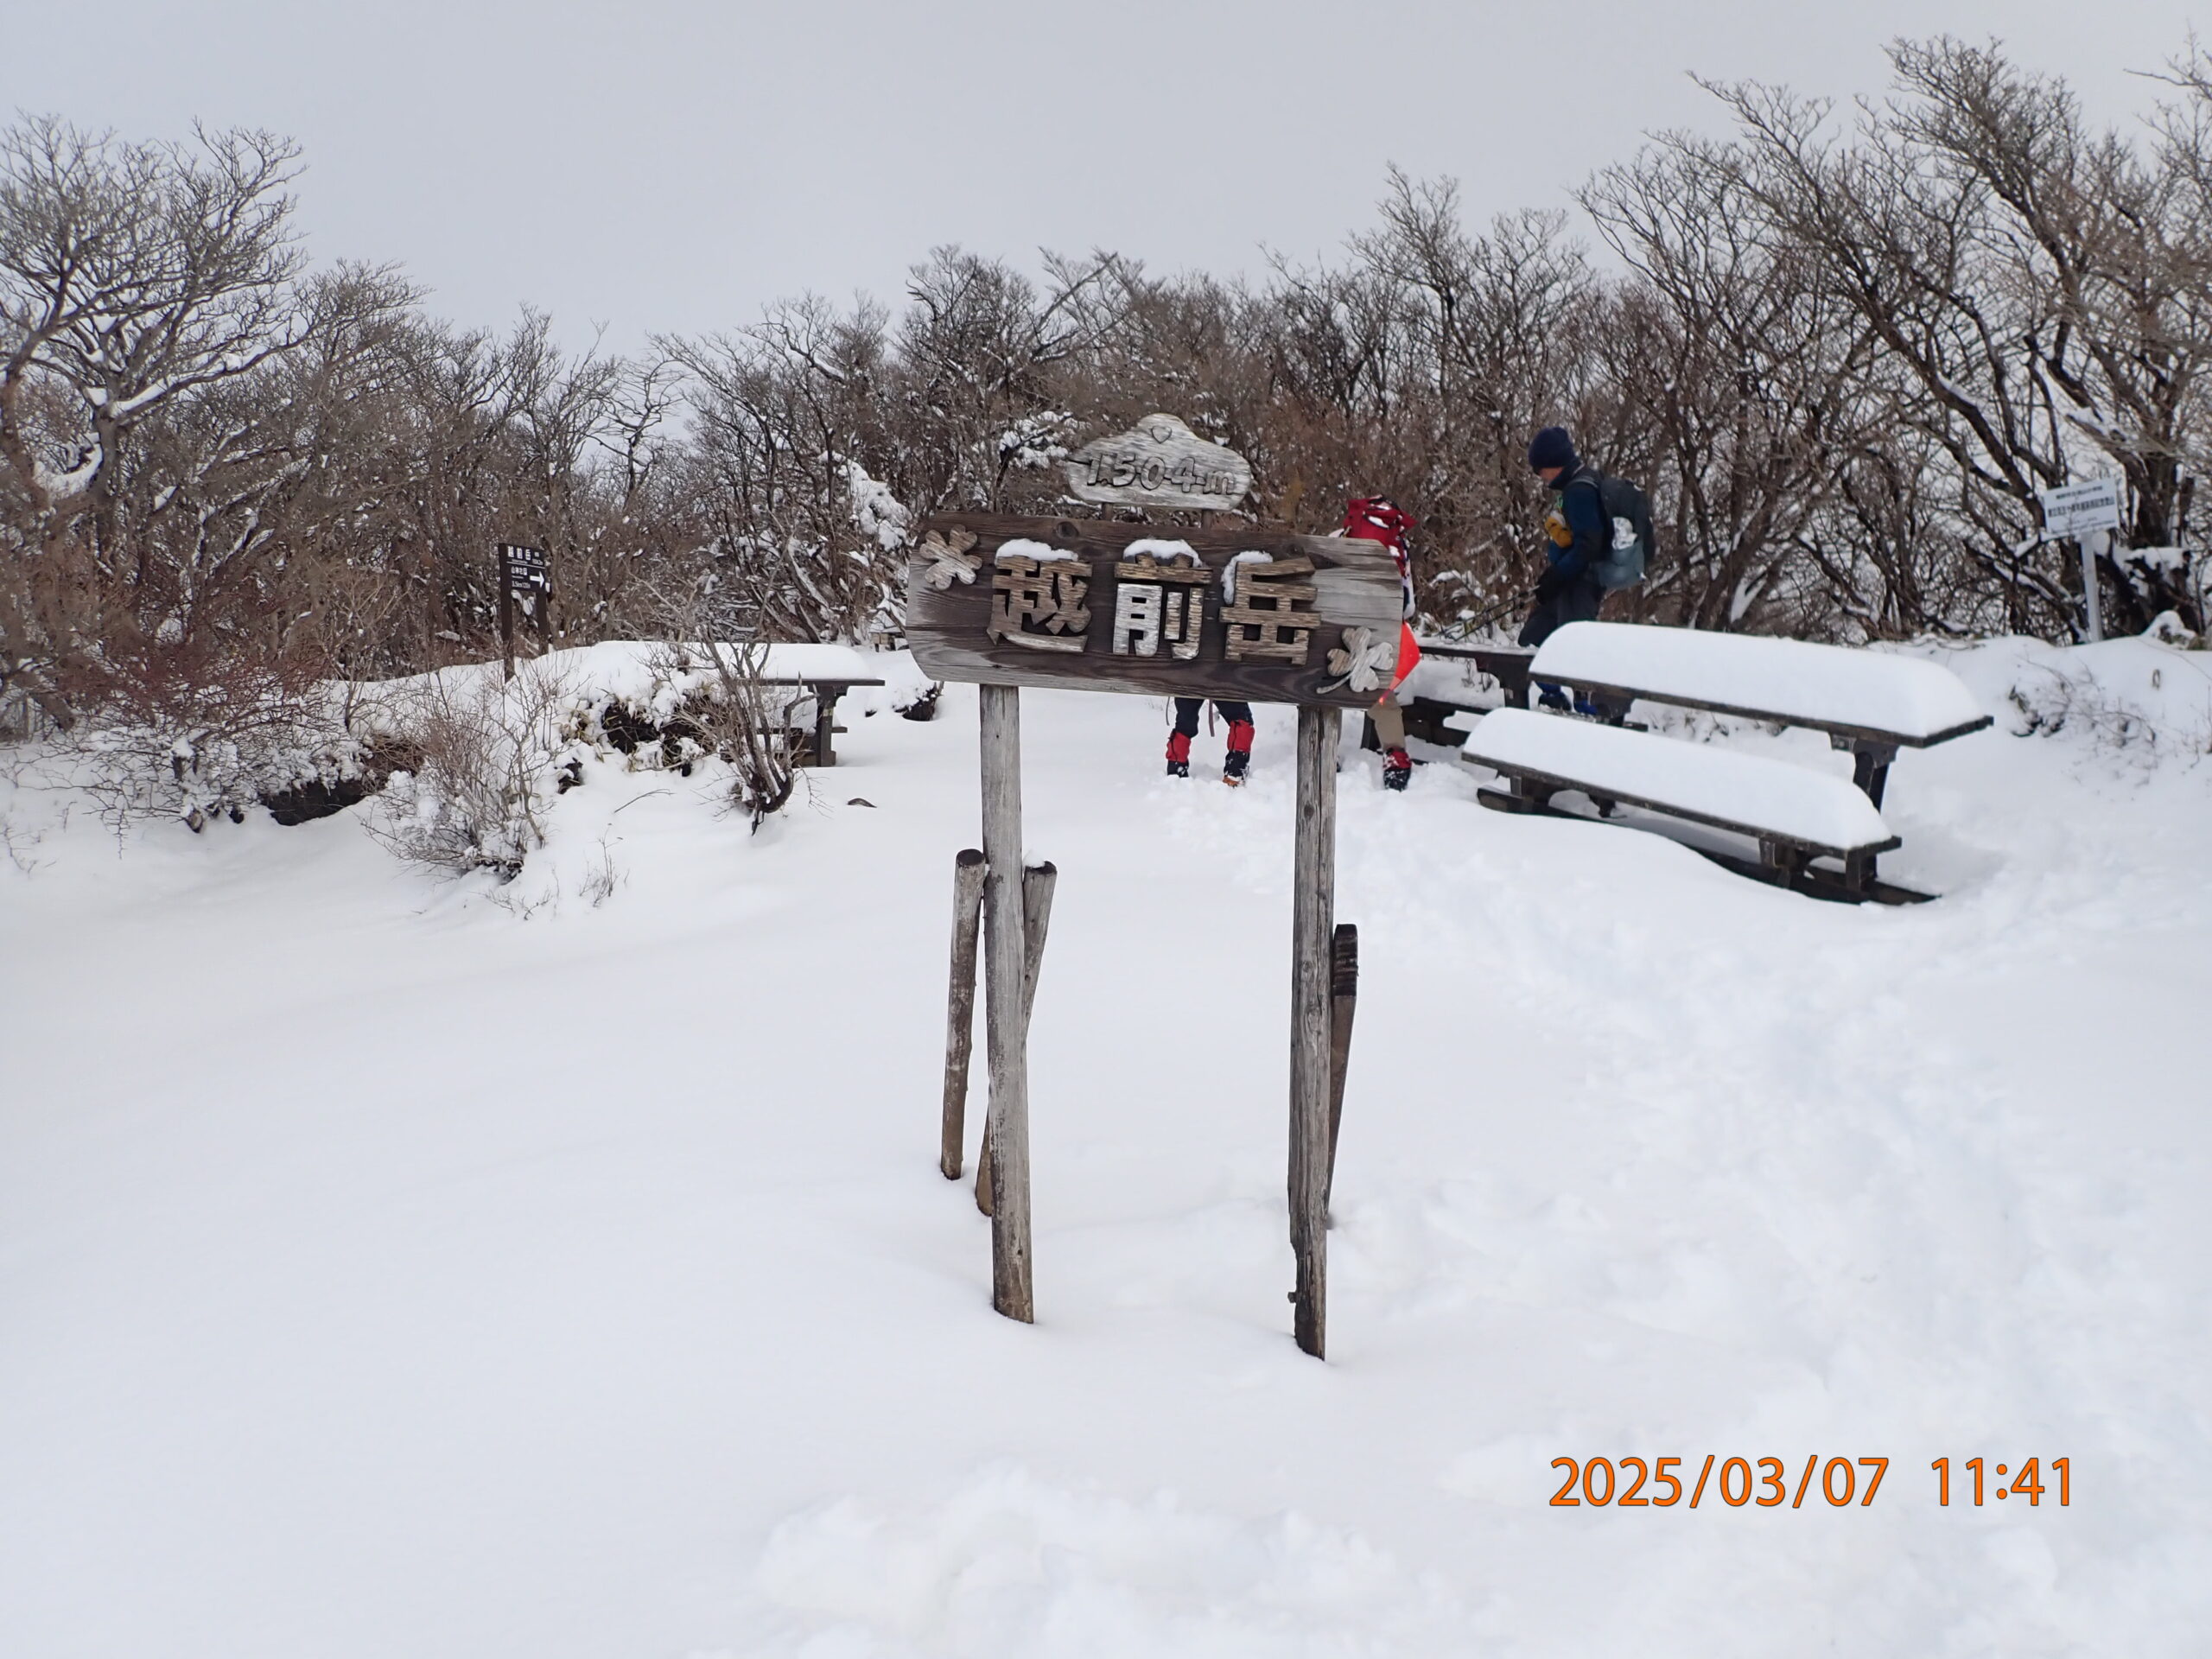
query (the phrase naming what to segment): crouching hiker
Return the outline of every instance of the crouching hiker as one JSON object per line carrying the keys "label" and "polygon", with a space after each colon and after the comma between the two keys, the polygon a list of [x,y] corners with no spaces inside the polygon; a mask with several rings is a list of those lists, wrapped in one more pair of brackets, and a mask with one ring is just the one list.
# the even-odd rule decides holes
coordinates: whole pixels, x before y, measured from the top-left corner
{"label": "crouching hiker", "polygon": [[[1414,519],[1384,497],[1352,499],[1348,505],[1340,534],[1382,543],[1392,552],[1401,577],[1402,624],[1409,626],[1416,613],[1406,537],[1416,526]],[[1402,669],[1398,680],[1369,714],[1384,757],[1382,780],[1387,790],[1402,791],[1408,786],[1414,763],[1408,753],[1403,709],[1397,692],[1405,675]]]}
{"label": "crouching hiker", "polygon": [[[1546,518],[1548,566],[1536,585],[1535,603],[1519,634],[1519,644],[1533,649],[1569,622],[1597,620],[1606,593],[1641,582],[1654,543],[1648,503],[1641,490],[1627,480],[1607,476],[1579,458],[1567,429],[1554,426],[1539,430],[1529,447],[1529,467],[1554,491],[1555,500]],[[1561,687],[1541,683],[1540,704],[1563,709],[1571,706]]]}
{"label": "crouching hiker", "polygon": [[[1217,700],[1212,706],[1228,723],[1227,747],[1224,760],[1222,782],[1232,787],[1242,786],[1249,766],[1255,728],[1249,702]],[[1166,747],[1166,776],[1188,778],[1191,743],[1197,735],[1203,699],[1176,697],[1174,725]]]}

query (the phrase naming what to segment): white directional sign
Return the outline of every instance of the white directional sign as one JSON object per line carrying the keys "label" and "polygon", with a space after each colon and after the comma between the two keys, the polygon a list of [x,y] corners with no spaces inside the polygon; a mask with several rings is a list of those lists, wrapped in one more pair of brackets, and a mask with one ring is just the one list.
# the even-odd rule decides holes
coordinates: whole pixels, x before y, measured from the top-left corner
{"label": "white directional sign", "polygon": [[2119,530],[2120,523],[2120,483],[2116,479],[2104,478],[2037,493],[2043,506],[2046,534],[2055,537],[2071,537],[2090,531]]}

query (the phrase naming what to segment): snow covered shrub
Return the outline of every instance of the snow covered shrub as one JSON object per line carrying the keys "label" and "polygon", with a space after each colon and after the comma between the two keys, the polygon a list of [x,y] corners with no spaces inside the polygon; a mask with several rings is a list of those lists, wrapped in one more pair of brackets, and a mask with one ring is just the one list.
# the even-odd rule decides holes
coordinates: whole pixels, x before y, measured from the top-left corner
{"label": "snow covered shrub", "polygon": [[508,683],[485,669],[454,669],[391,687],[371,713],[382,744],[396,744],[413,760],[410,768],[392,772],[366,823],[372,836],[402,859],[459,875],[486,868],[506,880],[519,872],[527,855],[543,845],[545,814],[559,791],[557,777],[572,746],[564,734],[576,701],[563,675],[540,664],[529,664]]}
{"label": "snow covered shrub", "polygon": [[364,750],[320,692],[247,664],[219,664],[214,672],[148,673],[140,661],[130,674],[111,669],[102,700],[84,710],[73,729],[56,735],[48,751],[50,779],[84,791],[97,804],[105,819],[118,829],[146,817],[178,817],[196,832],[220,817],[240,821],[247,809],[307,784],[329,785],[361,774]]}
{"label": "snow covered shrub", "polygon": [[2126,754],[2147,767],[2165,755],[2193,759],[2212,753],[2212,676],[2199,667],[2195,653],[2129,650],[2124,658],[2104,647],[2104,658],[2093,663],[2069,659],[2070,653],[2039,650],[2021,663],[2007,696],[2018,715],[2015,736],[2055,736],[2069,732],[2083,737],[2095,748]]}
{"label": "snow covered shrub", "polygon": [[731,769],[730,798],[757,830],[762,822],[790,802],[800,772],[791,731],[791,688],[767,683],[763,677],[770,648],[759,643],[666,645],[654,664],[658,673],[674,681],[697,680],[699,688],[683,703],[682,718]]}

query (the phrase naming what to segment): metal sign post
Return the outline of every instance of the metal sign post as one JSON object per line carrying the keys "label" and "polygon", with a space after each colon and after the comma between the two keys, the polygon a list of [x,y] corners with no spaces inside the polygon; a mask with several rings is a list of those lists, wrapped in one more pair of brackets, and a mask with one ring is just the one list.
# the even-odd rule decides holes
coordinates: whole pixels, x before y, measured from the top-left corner
{"label": "metal sign post", "polygon": [[537,625],[541,654],[550,647],[550,581],[547,556],[543,550],[516,544],[498,544],[500,569],[499,601],[505,680],[512,681],[514,674],[514,601],[519,594],[531,597]]}
{"label": "metal sign post", "polygon": [[2116,479],[2104,478],[2037,493],[2043,509],[2045,537],[2075,539],[2080,549],[2084,588],[2086,639],[2092,644],[2102,639],[2100,590],[2094,560],[2095,537],[2102,536],[2107,553],[2113,549],[2120,524],[2120,484]]}

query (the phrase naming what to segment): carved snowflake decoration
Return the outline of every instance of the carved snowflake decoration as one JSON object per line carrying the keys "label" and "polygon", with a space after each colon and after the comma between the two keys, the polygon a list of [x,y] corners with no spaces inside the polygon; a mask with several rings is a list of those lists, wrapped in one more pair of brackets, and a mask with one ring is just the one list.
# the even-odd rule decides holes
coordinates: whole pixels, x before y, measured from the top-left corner
{"label": "carved snowflake decoration", "polygon": [[931,531],[918,550],[931,562],[921,576],[925,586],[938,591],[947,590],[953,583],[973,584],[981,564],[981,555],[969,552],[977,543],[977,536],[963,528],[955,528],[949,541],[939,532]]}
{"label": "carved snowflake decoration", "polygon": [[1325,660],[1327,670],[1341,683],[1357,692],[1374,690],[1383,683],[1383,675],[1395,667],[1395,652],[1390,642],[1378,640],[1373,630],[1363,626],[1345,631],[1339,648],[1330,651]]}

